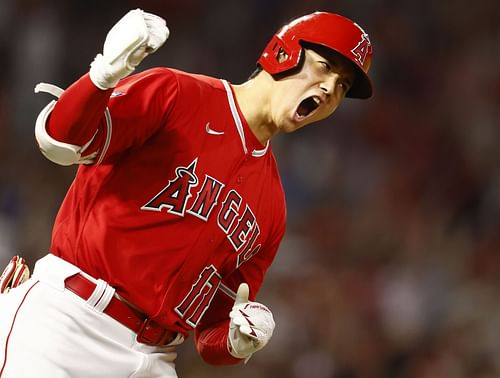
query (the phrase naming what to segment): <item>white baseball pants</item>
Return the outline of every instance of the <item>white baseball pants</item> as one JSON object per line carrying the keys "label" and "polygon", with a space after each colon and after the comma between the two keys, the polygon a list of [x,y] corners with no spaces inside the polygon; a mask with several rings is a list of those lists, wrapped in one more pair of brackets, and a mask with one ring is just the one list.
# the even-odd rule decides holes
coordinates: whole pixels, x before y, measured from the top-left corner
{"label": "white baseball pants", "polygon": [[[136,342],[135,333],[107,315],[102,313],[106,303],[99,303],[98,308],[64,288],[64,279],[80,271],[78,268],[52,255],[47,255],[36,263],[32,278],[8,293],[0,295],[0,378],[119,378],[131,377],[136,378],[149,377],[177,378],[174,363],[176,355],[173,346],[163,347],[150,346]],[[108,296],[110,300],[115,289],[108,286]]]}

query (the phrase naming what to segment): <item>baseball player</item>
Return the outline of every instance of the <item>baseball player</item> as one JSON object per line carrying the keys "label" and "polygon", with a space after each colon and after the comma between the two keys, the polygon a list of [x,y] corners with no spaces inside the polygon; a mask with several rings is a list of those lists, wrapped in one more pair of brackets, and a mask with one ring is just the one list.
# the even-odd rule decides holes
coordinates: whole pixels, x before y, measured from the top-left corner
{"label": "baseball player", "polygon": [[247,360],[269,342],[276,324],[268,307],[255,301],[265,275],[274,258],[285,231],[286,211],[283,191],[269,139],[279,132],[290,132],[330,116],[345,97],[368,98],[373,93],[367,74],[373,52],[367,33],[355,22],[334,13],[318,12],[298,18],[279,30],[271,39],[258,60],[258,68],[245,84],[236,85],[224,80],[167,68],[153,68],[131,75],[144,58],[157,50],[170,35],[164,19],[138,9],[130,11],[109,30],[102,50],[91,63],[89,71],[64,91],[49,84],[39,84],[35,90],[52,93],[58,98],[47,105],[36,119],[35,134],[42,154],[59,165],[80,165],[56,218],[49,253],[36,262],[32,277],[28,279],[18,257],[9,265],[2,279],[4,294],[0,295],[0,377],[9,377],[176,377],[174,348],[193,332],[198,352],[208,364],[233,364]]}

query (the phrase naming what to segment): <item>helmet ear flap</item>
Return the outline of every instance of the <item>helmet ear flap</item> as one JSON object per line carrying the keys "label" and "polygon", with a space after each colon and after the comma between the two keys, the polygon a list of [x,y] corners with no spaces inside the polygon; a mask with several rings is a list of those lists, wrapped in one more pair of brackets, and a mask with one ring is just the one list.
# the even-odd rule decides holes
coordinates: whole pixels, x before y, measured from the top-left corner
{"label": "helmet ear flap", "polygon": [[[294,56],[293,60],[294,62],[298,62],[292,65],[285,71],[281,71],[272,75],[276,80],[279,80],[286,77],[290,75],[292,75],[298,72],[302,69],[304,63],[305,57],[304,49],[305,48],[301,47]],[[284,52],[283,54],[284,58],[283,62],[290,62],[290,56]]]}
{"label": "helmet ear flap", "polygon": [[287,71],[295,67],[299,63],[301,55],[302,48],[298,42],[299,41],[283,41],[278,35],[274,35],[267,45],[258,62],[262,66],[264,70],[273,75]]}

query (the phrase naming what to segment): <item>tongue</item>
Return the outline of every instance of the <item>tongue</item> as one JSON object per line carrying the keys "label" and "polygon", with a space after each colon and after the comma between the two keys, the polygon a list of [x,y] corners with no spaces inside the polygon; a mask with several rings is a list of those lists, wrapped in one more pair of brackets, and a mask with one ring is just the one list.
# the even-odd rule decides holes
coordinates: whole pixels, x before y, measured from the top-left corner
{"label": "tongue", "polygon": [[297,110],[297,114],[301,116],[306,116],[309,114],[310,110],[310,109],[305,103],[305,101],[302,101],[299,105],[298,109]]}

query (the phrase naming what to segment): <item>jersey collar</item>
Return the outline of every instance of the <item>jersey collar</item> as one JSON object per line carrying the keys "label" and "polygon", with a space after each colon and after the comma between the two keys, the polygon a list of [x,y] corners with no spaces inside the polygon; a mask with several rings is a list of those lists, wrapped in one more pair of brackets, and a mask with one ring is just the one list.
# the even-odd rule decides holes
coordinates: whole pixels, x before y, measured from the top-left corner
{"label": "jersey collar", "polygon": [[264,156],[267,152],[269,148],[269,141],[267,141],[263,149],[261,144],[250,129],[244,118],[241,114],[240,110],[234,96],[233,90],[230,84],[225,80],[221,80],[224,86],[227,93],[228,100],[232,115],[235,122],[236,127],[241,140],[243,149],[246,155],[248,154],[250,149],[252,157],[260,157]]}

